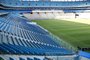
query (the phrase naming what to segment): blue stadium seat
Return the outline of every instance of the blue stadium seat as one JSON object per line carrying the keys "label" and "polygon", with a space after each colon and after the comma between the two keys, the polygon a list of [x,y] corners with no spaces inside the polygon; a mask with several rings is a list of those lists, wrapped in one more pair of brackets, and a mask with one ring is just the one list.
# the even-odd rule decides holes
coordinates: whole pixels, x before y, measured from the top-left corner
{"label": "blue stadium seat", "polygon": [[14,60],[14,59],[10,57],[9,60]]}
{"label": "blue stadium seat", "polygon": [[34,57],[34,60],[41,60],[41,59]]}
{"label": "blue stadium seat", "polygon": [[25,59],[20,57],[19,60],[25,60]]}
{"label": "blue stadium seat", "polygon": [[34,60],[31,58],[27,58],[27,60]]}

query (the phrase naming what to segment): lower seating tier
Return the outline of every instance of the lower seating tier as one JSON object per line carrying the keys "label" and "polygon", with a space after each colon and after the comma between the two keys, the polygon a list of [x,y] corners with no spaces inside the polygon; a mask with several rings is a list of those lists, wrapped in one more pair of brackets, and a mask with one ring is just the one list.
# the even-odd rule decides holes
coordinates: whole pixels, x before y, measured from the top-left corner
{"label": "lower seating tier", "polygon": [[9,15],[5,16],[0,16],[0,53],[9,54],[22,54],[37,55],[70,55],[74,54],[73,50],[68,49],[63,46],[54,40],[56,39],[52,37],[49,33],[50,32],[46,32],[43,28],[42,30],[39,26],[38,28],[38,25],[33,25],[26,23],[31,21],[27,21],[27,19],[23,18],[16,14],[17,15],[15,15],[11,13]]}

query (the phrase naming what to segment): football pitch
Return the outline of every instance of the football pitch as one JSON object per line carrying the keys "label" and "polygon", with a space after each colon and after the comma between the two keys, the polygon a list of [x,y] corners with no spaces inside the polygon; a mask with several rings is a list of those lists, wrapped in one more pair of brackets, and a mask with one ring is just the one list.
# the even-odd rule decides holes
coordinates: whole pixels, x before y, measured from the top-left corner
{"label": "football pitch", "polygon": [[46,29],[50,32],[57,36],[61,39],[62,39],[72,45],[76,47],[78,47],[78,46],[82,48],[86,48],[84,47],[89,48],[90,48],[90,25],[81,23],[74,22],[62,20],[33,20],[33,21],[38,23],[38,24]]}

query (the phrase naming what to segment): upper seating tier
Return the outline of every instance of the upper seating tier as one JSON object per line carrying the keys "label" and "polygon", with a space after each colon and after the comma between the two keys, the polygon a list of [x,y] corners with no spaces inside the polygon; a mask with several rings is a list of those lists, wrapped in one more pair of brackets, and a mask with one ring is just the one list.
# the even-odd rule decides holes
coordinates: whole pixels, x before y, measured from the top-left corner
{"label": "upper seating tier", "polygon": [[51,1],[35,1],[37,2],[33,1],[24,1],[14,0],[10,0],[10,3],[9,1],[8,3],[9,0],[0,0],[0,3],[5,6],[16,7],[80,7],[84,6],[82,7],[86,6],[90,6],[90,2],[88,1],[75,1],[77,2],[70,1],[72,2],[69,1],[65,2]]}

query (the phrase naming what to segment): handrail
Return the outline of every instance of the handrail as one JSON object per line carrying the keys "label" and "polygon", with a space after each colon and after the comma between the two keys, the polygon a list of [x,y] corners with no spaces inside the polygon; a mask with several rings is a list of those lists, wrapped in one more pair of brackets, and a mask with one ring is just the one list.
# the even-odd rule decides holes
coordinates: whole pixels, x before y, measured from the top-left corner
{"label": "handrail", "polygon": [[61,45],[61,46],[73,51],[76,52],[78,51],[78,49],[70,44],[61,39],[57,36],[53,35],[55,34],[50,33],[50,34],[54,41]]}
{"label": "handrail", "polygon": [[61,39],[57,36],[50,32],[41,26],[39,24],[38,26],[43,28],[45,30],[50,34],[51,38],[54,38],[51,40],[53,40],[57,43],[63,47],[64,47],[75,52],[79,51],[78,50],[77,48],[70,44]]}

